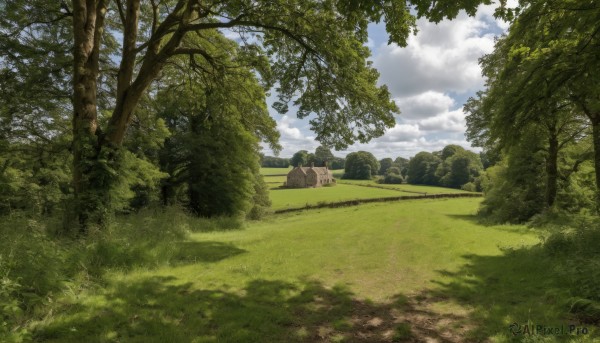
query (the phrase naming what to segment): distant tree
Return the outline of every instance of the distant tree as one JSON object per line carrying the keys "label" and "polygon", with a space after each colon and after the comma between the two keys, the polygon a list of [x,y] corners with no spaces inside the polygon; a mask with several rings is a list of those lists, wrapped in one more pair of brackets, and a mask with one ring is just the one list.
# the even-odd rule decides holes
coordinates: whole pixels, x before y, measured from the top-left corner
{"label": "distant tree", "polygon": [[299,150],[301,151],[296,152],[290,160],[290,162],[293,167],[297,167],[301,165],[306,166],[308,165],[309,161],[308,151],[304,150]]}
{"label": "distant tree", "polygon": [[475,183],[483,169],[478,155],[470,151],[463,150],[462,151],[458,151],[442,162],[438,167],[438,171],[441,169],[448,171],[443,175],[442,174],[439,180],[440,184],[446,187],[456,188],[460,188],[465,184],[471,182]]}
{"label": "distant tree", "polygon": [[397,175],[401,175],[401,172],[399,168],[394,166],[391,167],[387,169],[386,175],[392,175],[390,174]]}
{"label": "distant tree", "polygon": [[421,152],[410,159],[407,172],[408,183],[413,184],[417,184],[436,185],[439,183],[435,173],[438,166],[442,161],[440,158],[429,152]]}
{"label": "distant tree", "polygon": [[378,174],[381,175],[386,175],[387,170],[393,165],[393,160],[390,158],[385,158],[379,161],[380,165],[380,168]]}
{"label": "distant tree", "polygon": [[393,166],[389,168],[388,168],[385,176],[381,182],[385,184],[399,184],[403,183],[404,180],[400,173],[400,169],[397,167]]}
{"label": "distant tree", "polygon": [[441,153],[441,159],[444,160],[449,159],[447,158],[451,157],[457,153],[464,152],[466,152],[464,148],[458,145],[454,145],[453,144],[445,146]]}
{"label": "distant tree", "polygon": [[400,170],[400,176],[401,174],[403,178],[406,178],[407,176],[408,169],[409,159],[408,159],[401,157],[397,157],[394,162],[394,163]]}
{"label": "distant tree", "polygon": [[334,158],[335,158],[333,154],[330,149],[326,147],[321,145],[321,146],[317,147],[314,154],[315,158],[315,164],[319,166],[323,166],[326,161],[330,166]]}
{"label": "distant tree", "polygon": [[344,159],[346,158],[334,157],[331,163],[330,168],[331,169],[339,170],[340,169],[344,169],[346,160]]}
{"label": "distant tree", "polygon": [[290,159],[286,158],[275,157],[269,156],[265,156],[263,155],[261,162],[261,166],[267,168],[288,168],[290,164]]}
{"label": "distant tree", "polygon": [[346,158],[345,171],[343,178],[348,179],[371,179],[372,176],[376,175],[379,168],[379,164],[375,157],[371,153],[364,151],[349,153]]}

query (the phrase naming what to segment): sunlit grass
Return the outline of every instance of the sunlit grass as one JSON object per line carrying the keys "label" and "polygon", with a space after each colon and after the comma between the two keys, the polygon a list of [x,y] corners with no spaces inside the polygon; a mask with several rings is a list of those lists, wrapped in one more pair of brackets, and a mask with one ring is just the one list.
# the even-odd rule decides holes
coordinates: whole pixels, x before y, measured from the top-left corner
{"label": "sunlit grass", "polygon": [[339,184],[332,187],[305,188],[295,189],[272,189],[270,192],[270,198],[272,202],[272,209],[276,210],[288,208],[300,208],[309,205],[314,205],[326,202],[336,202],[349,200],[394,197],[406,195],[416,195],[413,193],[407,193],[391,190],[375,188],[363,187],[355,185]]}
{"label": "sunlit grass", "polygon": [[444,200],[423,200],[309,211],[273,216],[266,221],[253,223],[243,230],[192,233],[190,240],[181,242],[178,257],[163,266],[125,271],[113,270],[106,274],[104,288],[68,295],[57,303],[55,314],[36,324],[35,338],[51,342],[101,342],[116,341],[139,342],[274,342],[351,340],[355,337],[367,337],[366,341],[389,341],[439,332],[457,339],[509,341],[508,326],[510,321],[556,324],[568,320],[558,298],[564,295],[560,281],[547,275],[550,259],[530,248],[539,242],[536,231],[522,226],[482,226],[473,219],[480,199],[448,199]]}

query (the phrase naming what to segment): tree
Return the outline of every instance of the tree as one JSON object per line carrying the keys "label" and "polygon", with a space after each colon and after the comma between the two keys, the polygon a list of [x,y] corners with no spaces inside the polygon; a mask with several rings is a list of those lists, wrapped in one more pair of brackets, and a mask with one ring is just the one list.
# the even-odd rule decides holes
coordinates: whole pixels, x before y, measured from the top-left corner
{"label": "tree", "polygon": [[394,163],[400,170],[400,176],[401,174],[403,178],[406,178],[408,170],[408,168],[409,160],[405,158],[401,157],[397,157],[394,161]]}
{"label": "tree", "polygon": [[299,150],[301,151],[296,152],[290,160],[291,165],[294,167],[302,166],[306,166],[309,164],[309,160],[308,151],[304,150]]}
{"label": "tree", "polygon": [[436,185],[438,184],[438,180],[435,174],[437,167],[442,162],[440,158],[429,152],[420,152],[409,160],[407,173],[408,183],[415,184]]}
{"label": "tree", "polygon": [[[168,87],[158,91],[156,106],[173,133],[169,143],[165,145],[161,161],[164,170],[169,172],[169,180],[163,186],[164,202],[169,203],[168,197],[179,193],[172,188],[184,186],[187,192],[187,204],[191,211],[197,215],[207,217],[226,215],[230,216],[245,215],[253,219],[259,218],[269,204],[266,187],[259,172],[259,140],[268,141],[275,152],[279,149],[277,142],[279,137],[275,122],[268,113],[265,101],[264,90],[250,69],[239,67],[234,74],[225,75],[221,81],[185,78],[185,68],[172,68],[166,69],[169,78],[185,80],[179,87]],[[231,55],[235,55],[236,45],[231,45]],[[224,38],[219,35],[215,39]]]}
{"label": "tree", "polygon": [[375,157],[371,153],[364,151],[349,153],[346,158],[345,171],[343,178],[346,179],[359,179],[366,180],[371,179],[372,176],[376,175],[379,168],[379,164]]}
{"label": "tree", "polygon": [[[567,112],[576,116],[582,114],[587,118],[592,129],[596,183],[596,207],[600,210],[600,100],[600,81],[592,76],[600,67],[600,61],[596,58],[600,40],[598,36],[600,8],[587,1],[579,0],[567,2],[555,0],[535,1],[521,1],[521,10],[512,24],[508,35],[497,43],[495,52],[483,60],[485,75],[493,75],[489,82],[490,86],[488,91],[501,109],[494,111],[491,131],[492,135],[498,132],[505,136],[520,132],[532,121],[538,121],[543,118],[560,116],[566,106],[576,109]],[[549,203],[553,202],[551,190],[547,198]],[[552,163],[547,168],[554,169]]]}
{"label": "tree", "polygon": [[[468,127],[467,136],[475,144],[486,148],[491,151],[497,151],[501,148],[511,146],[537,126],[542,127],[547,137],[546,154],[546,193],[545,200],[547,208],[553,206],[558,190],[559,169],[558,160],[559,153],[567,145],[582,138],[586,132],[583,112],[578,107],[573,90],[569,85],[570,71],[563,69],[562,60],[567,57],[559,55],[569,52],[566,45],[573,43],[570,31],[560,33],[565,29],[563,20],[569,20],[570,10],[553,1],[528,4],[513,24],[510,34],[497,42],[495,51],[481,59],[484,74],[488,80],[486,92],[479,92],[476,98],[469,99],[465,107]],[[554,12],[544,12],[549,9],[565,13],[564,17],[554,17]],[[537,30],[536,36],[531,32],[524,32],[524,26],[529,30]],[[544,28],[555,30],[552,35],[548,35]],[[582,12],[589,12],[590,8],[582,7]],[[532,22],[524,22],[531,18]]]}
{"label": "tree", "polygon": [[506,157],[497,165],[488,169],[483,177],[482,184],[486,196],[480,209],[480,213],[497,222],[502,223],[510,222],[517,223],[526,221],[536,214],[541,213],[544,207],[545,179],[544,156],[544,145],[543,134],[539,129],[525,136],[514,145],[507,149]]}
{"label": "tree", "polygon": [[387,169],[386,174],[382,181],[383,181],[384,184],[400,184],[403,182],[403,178],[400,173],[400,169],[397,167],[395,167],[394,166]]}
{"label": "tree", "polygon": [[458,153],[462,153],[466,151],[463,147],[456,145],[451,144],[446,146],[442,149],[441,156],[441,160],[445,160],[453,156]]}
{"label": "tree", "polygon": [[379,161],[380,164],[380,168],[378,172],[379,175],[386,175],[387,171],[393,164],[393,160],[390,158],[385,158]]}
{"label": "tree", "polygon": [[335,158],[333,154],[330,149],[326,147],[321,145],[321,146],[317,147],[314,154],[315,158],[315,164],[321,166],[325,164],[326,163],[328,163],[330,167],[333,160]]}
{"label": "tree", "polygon": [[282,158],[269,156],[262,156],[261,161],[261,165],[262,167],[273,168],[288,168],[290,164],[290,159],[286,158]]}

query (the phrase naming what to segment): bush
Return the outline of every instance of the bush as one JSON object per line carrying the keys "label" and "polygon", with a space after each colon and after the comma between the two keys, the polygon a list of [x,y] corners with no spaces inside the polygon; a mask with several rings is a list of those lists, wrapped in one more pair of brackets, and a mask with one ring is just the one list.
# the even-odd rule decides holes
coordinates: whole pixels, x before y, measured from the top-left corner
{"label": "bush", "polygon": [[576,228],[566,228],[549,236],[544,242],[544,250],[557,261],[556,271],[561,279],[567,280],[572,297],[568,300],[569,311],[583,322],[595,323],[600,321],[600,247],[597,243],[600,239],[600,225],[583,218],[577,218],[582,219]]}
{"label": "bush", "polygon": [[383,180],[384,185],[385,184],[401,184],[403,183],[403,179],[400,175],[392,174],[387,174]]}
{"label": "bush", "polygon": [[459,187],[463,190],[471,192],[476,192],[478,191],[477,186],[476,184],[472,182],[469,182]]}
{"label": "bush", "polygon": [[62,286],[65,272],[66,250],[59,244],[47,237],[44,224],[37,220],[18,217],[5,217],[0,220],[0,281],[0,337],[0,341],[21,341],[30,336],[26,328],[27,319],[37,307],[48,303],[51,294],[58,291]]}

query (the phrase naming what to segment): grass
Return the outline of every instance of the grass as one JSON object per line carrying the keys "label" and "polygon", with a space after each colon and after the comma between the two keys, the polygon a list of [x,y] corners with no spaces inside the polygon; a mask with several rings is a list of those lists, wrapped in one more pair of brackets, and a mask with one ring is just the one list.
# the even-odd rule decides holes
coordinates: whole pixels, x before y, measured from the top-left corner
{"label": "grass", "polygon": [[226,342],[401,341],[414,338],[444,341],[511,341],[507,326],[512,322],[554,325],[570,321],[560,301],[565,294],[564,281],[552,273],[552,259],[534,245],[539,242],[536,232],[523,226],[482,226],[473,219],[480,199],[410,201],[388,204],[371,204],[348,208],[331,209],[274,216],[265,221],[252,224],[244,230],[199,232],[182,242],[178,262],[158,267],[123,271],[117,268],[106,273],[103,287],[79,292],[70,292],[54,304],[54,313],[33,324],[35,340],[51,342]]}
{"label": "grass", "polygon": [[261,166],[260,171],[261,174],[266,176],[271,175],[287,175],[288,172],[292,169],[291,167],[283,168],[266,168],[262,167]]}
{"label": "grass", "polygon": [[343,184],[357,185],[366,186],[371,186],[392,189],[400,190],[410,192],[414,192],[432,194],[446,194],[465,193],[469,193],[463,190],[443,187],[422,185],[400,184],[380,184],[375,181],[377,180],[358,180],[338,179],[338,183]]}
{"label": "grass", "polygon": [[391,197],[395,197],[405,195],[414,195],[416,194],[383,189],[363,187],[355,185],[341,184],[331,187],[308,188],[296,189],[283,189],[271,190],[270,194],[270,198],[272,202],[272,209],[275,210],[290,208],[298,208],[306,206],[308,204],[316,204],[324,202],[332,202],[348,200],[376,198]]}

